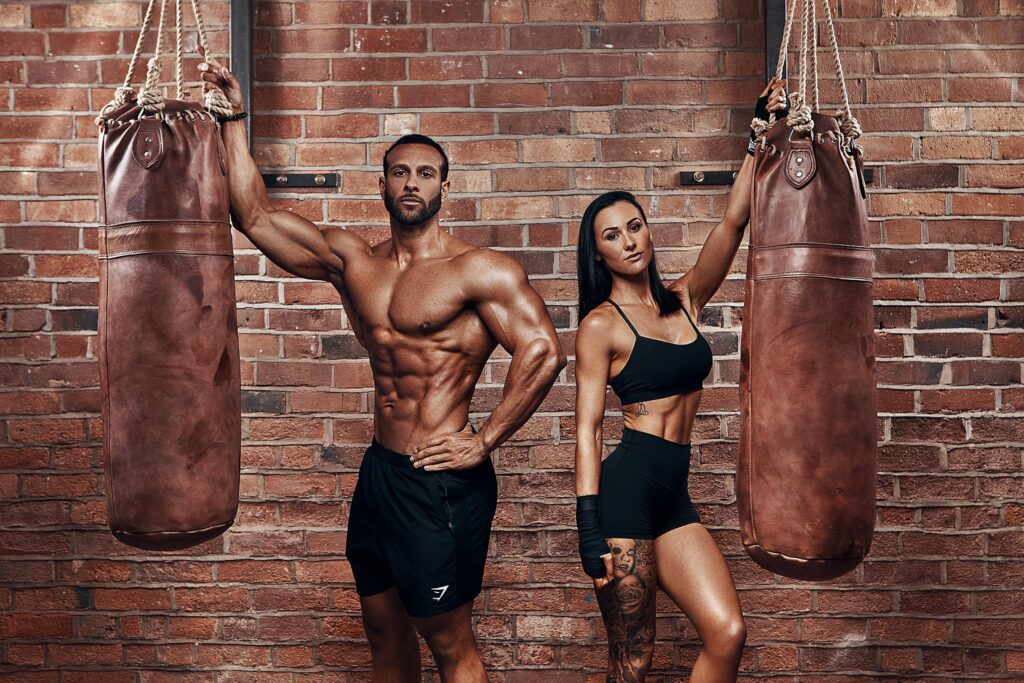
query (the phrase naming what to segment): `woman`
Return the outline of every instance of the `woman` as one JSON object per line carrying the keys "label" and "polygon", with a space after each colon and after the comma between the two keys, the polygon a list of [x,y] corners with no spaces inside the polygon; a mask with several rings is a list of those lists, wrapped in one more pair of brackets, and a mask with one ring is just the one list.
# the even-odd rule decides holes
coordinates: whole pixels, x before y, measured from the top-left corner
{"label": "woman", "polygon": [[[709,235],[693,268],[666,287],[657,272],[651,232],[641,205],[629,192],[609,192],[596,199],[583,215],[578,243],[579,313],[581,320],[576,340],[577,423],[576,482],[580,552],[585,571],[594,581],[609,639],[609,681],[643,681],[650,666],[654,646],[656,587],[660,586],[693,623],[704,645],[690,677],[694,683],[735,681],[746,634],[738,596],[723,555],[701,521],[687,494],[691,431],[700,400],[702,383],[712,368],[711,348],[695,325],[699,313],[721,285],[731,267],[749,217],[752,158],[746,158],[734,184],[724,219]],[[602,424],[608,383],[621,399],[624,427],[621,443],[602,464]],[[762,94],[754,114],[767,120],[767,112],[786,112],[783,82],[771,81]]]}

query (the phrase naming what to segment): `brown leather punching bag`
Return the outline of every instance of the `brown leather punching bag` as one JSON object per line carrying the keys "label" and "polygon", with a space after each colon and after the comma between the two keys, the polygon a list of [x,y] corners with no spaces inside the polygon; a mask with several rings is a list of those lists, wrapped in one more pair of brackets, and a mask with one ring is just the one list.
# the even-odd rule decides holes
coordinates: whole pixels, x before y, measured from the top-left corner
{"label": "brown leather punching bag", "polygon": [[162,7],[156,57],[151,61],[147,83],[134,98],[129,83],[153,11],[151,0],[128,78],[98,119],[101,222],[99,230],[99,331],[106,495],[109,527],[118,541],[147,550],[173,550],[189,547],[215,537],[231,526],[238,504],[240,445],[240,380],[229,203],[224,154],[217,119],[199,103],[164,99],[158,86],[159,58],[166,4]]}
{"label": "brown leather punching bag", "polygon": [[[768,128],[755,155],[741,353],[741,428],[737,474],[737,493],[742,540],[749,555],[762,567],[791,579],[831,580],[855,568],[869,550],[874,528],[877,430],[872,289],[873,262],[867,221],[860,149],[852,139],[860,132],[843,92],[844,110],[836,117],[811,112],[800,93],[792,97],[790,115]],[[825,0],[826,19],[834,42],[829,5]],[[813,22],[814,0],[803,2]],[[804,58],[801,64],[801,91],[806,87]],[[837,49],[833,48],[840,84],[842,80]]]}

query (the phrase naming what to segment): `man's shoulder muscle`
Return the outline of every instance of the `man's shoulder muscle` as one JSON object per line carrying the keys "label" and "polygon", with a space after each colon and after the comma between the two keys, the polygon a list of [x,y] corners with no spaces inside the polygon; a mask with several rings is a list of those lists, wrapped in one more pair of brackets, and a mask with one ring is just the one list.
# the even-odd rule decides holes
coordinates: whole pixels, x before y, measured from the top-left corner
{"label": "man's shoulder muscle", "polygon": [[499,298],[503,294],[507,295],[529,285],[525,270],[515,258],[509,255],[489,248],[478,247],[466,251],[457,257],[460,272],[467,294],[472,298],[480,300]]}

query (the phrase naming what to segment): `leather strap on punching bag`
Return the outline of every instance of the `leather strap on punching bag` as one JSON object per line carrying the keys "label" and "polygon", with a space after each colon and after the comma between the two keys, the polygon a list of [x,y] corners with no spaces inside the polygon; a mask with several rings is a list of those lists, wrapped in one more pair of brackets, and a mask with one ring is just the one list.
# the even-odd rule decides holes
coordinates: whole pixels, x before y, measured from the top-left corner
{"label": "leather strap on punching bag", "polygon": [[[808,61],[815,65],[816,33],[815,0],[804,0],[799,93],[793,93],[787,122],[754,120],[752,126],[759,137],[754,163],[749,246],[741,350],[741,429],[737,470],[737,493],[742,540],[749,555],[764,568],[790,578],[813,580],[831,579],[852,570],[868,553],[874,529],[877,429],[872,288],[873,265],[864,194],[861,151],[855,142],[861,128],[850,112],[828,0],[824,0],[825,17],[842,96],[842,109],[835,117],[815,112],[807,102]],[[784,36],[777,75],[781,76],[798,0],[793,1]],[[814,72],[812,96],[817,109],[817,76]]]}
{"label": "leather strap on punching bag", "polygon": [[[207,96],[207,107],[184,100],[181,62],[181,0],[175,0],[177,35],[177,99],[164,99],[159,83],[164,21],[169,0],[161,5],[155,57],[150,60],[145,84],[135,97],[130,84],[156,1],[150,0],[125,82],[98,117],[101,224],[99,231],[100,298],[99,338],[106,496],[109,528],[120,542],[150,550],[173,550],[192,546],[217,536],[232,524],[238,505],[240,445],[240,379],[229,202],[224,151],[215,115],[232,112],[220,90]],[[199,9],[191,0],[202,46],[209,52]]]}

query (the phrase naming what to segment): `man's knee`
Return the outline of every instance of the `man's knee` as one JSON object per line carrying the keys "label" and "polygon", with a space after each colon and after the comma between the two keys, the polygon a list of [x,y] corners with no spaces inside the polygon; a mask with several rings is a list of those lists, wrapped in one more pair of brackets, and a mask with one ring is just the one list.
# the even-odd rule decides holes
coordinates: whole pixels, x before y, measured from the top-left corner
{"label": "man's knee", "polygon": [[433,619],[417,621],[417,629],[440,667],[457,663],[466,657],[475,655],[476,645],[469,617],[469,612],[460,608],[457,612],[447,614]]}
{"label": "man's knee", "polygon": [[392,591],[361,599],[363,625],[371,648],[375,651],[393,651],[407,648],[410,643],[417,649],[415,629],[411,620],[405,612],[396,594]]}
{"label": "man's knee", "polygon": [[438,664],[457,662],[463,657],[475,650],[475,643],[471,634],[466,634],[460,629],[437,629],[422,634],[427,645]]}

